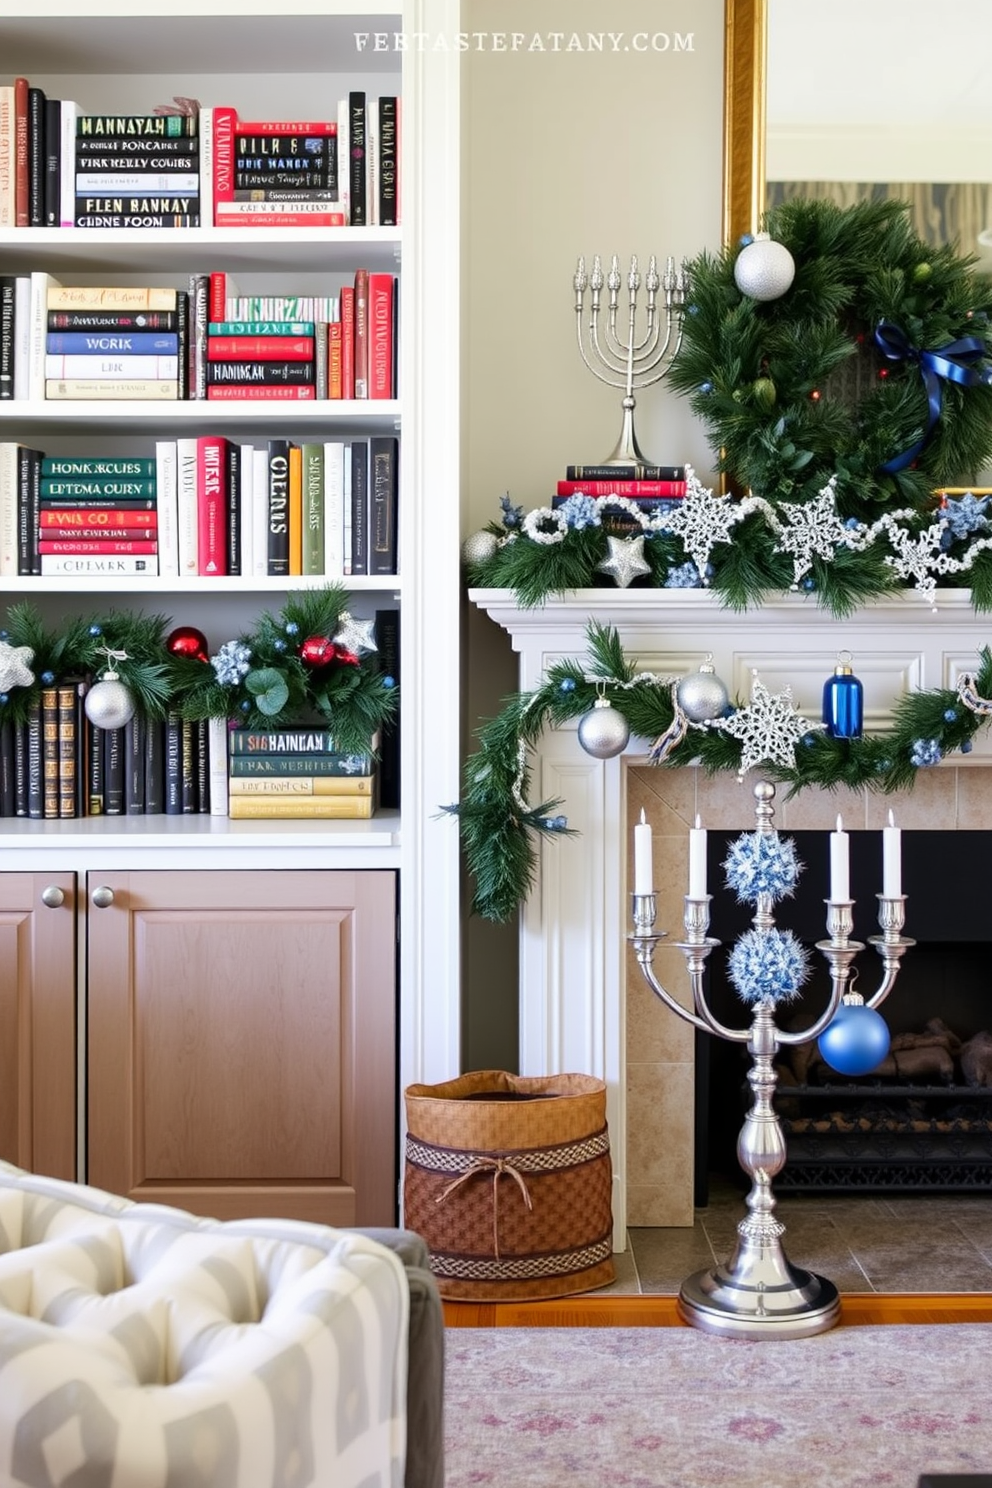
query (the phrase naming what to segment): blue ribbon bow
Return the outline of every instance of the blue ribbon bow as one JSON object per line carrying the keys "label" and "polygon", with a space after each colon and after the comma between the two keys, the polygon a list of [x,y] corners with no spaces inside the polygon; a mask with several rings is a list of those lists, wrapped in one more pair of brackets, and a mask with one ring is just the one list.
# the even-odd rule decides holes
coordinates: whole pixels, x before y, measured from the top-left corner
{"label": "blue ribbon bow", "polygon": [[895,473],[908,467],[922,450],[940,416],[942,405],[942,380],[952,381],[964,386],[972,387],[992,384],[992,367],[972,365],[987,355],[985,343],[977,337],[962,337],[935,351],[926,351],[914,346],[900,326],[883,320],[879,322],[874,334],[876,344],[888,359],[894,361],[916,361],[924,381],[928,403],[928,422],[923,435],[910,447],[881,466],[883,473]]}

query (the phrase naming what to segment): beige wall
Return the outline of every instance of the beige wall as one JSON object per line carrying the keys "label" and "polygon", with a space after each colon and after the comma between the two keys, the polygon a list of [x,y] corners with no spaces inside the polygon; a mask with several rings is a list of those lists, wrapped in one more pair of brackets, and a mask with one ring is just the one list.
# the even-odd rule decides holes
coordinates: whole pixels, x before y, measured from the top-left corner
{"label": "beige wall", "polygon": [[[723,0],[462,0],[462,30],[483,33],[482,46],[465,54],[463,74],[463,536],[499,518],[499,498],[506,490],[525,510],[548,503],[566,464],[602,460],[612,448],[620,429],[620,394],[599,384],[582,364],[575,341],[572,281],[578,255],[629,256],[689,257],[721,244]],[[514,1067],[516,1046],[516,929],[467,922],[463,1066]],[[463,690],[466,752],[478,720],[492,716],[516,685],[516,665],[505,636],[484,615],[466,613]],[[661,463],[689,462],[708,479],[713,459],[685,401],[660,386],[643,393],[637,411],[638,438],[646,454]],[[548,38],[555,31],[584,39],[590,33],[622,32],[621,51],[495,51],[494,32]],[[672,38],[669,50],[635,51],[635,34]],[[676,50],[676,37],[692,34],[692,50]]]}

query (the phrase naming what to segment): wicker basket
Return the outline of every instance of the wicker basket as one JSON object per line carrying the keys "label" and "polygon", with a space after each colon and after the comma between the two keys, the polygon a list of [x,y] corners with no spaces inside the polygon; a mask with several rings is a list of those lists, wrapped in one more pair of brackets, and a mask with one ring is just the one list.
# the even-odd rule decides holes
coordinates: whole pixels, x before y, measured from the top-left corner
{"label": "wicker basket", "polygon": [[438,1085],[411,1085],[405,1092],[408,1135],[406,1144],[404,1222],[427,1240],[440,1293],[449,1299],[512,1300],[560,1296],[604,1286],[614,1279],[612,1252],[612,1175],[603,1081],[579,1074],[527,1078],[498,1071],[477,1071]]}

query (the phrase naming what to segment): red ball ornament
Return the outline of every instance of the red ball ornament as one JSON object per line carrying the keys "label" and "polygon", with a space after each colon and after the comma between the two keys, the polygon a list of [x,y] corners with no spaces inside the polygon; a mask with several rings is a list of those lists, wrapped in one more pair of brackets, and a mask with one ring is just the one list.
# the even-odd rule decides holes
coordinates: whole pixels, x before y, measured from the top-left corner
{"label": "red ball ornament", "polygon": [[336,660],[341,664],[358,666],[362,663],[359,655],[342,647],[337,648]]}
{"label": "red ball ornament", "polygon": [[208,644],[206,636],[197,628],[189,626],[175,628],[166,638],[166,648],[172,656],[208,661]]}
{"label": "red ball ornament", "polygon": [[326,667],[337,656],[337,648],[328,637],[310,637],[301,644],[298,654],[305,664],[314,668]]}

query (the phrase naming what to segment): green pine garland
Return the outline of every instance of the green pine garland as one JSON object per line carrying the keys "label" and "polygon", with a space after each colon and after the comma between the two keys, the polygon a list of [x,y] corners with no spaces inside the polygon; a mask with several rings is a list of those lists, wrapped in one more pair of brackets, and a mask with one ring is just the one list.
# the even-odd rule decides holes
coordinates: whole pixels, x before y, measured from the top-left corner
{"label": "green pine garland", "polygon": [[367,751],[376,732],[395,715],[399,692],[379,664],[377,653],[340,646],[328,666],[310,667],[298,654],[303,641],[317,636],[332,640],[350,621],[349,596],[341,586],[332,585],[295,592],[278,613],[263,612],[252,629],[235,639],[246,655],[244,673],[224,684],[211,660],[172,655],[166,641],[174,623],[166,617],[120,612],[64,619],[56,629],[46,624],[35,607],[25,602],[9,607],[0,640],[10,648],[29,648],[32,682],[0,695],[0,722],[23,723],[46,685],[70,678],[100,677],[110,666],[105,649],[126,653],[126,659],[112,662],[121,682],[133,692],[137,712],[151,719],[162,719],[172,710],[189,719],[234,718],[247,727],[272,729],[311,721],[332,730],[339,748],[347,753]]}
{"label": "green pine garland", "polygon": [[[758,302],[738,290],[733,271],[744,242],[695,259],[681,348],[667,377],[704,423],[721,471],[768,503],[809,503],[834,477],[838,516],[870,526],[887,510],[909,511],[902,524],[914,536],[934,523],[940,487],[969,485],[992,460],[991,283],[952,247],[931,248],[913,232],[904,203],[867,201],[847,209],[825,201],[794,200],[768,214],[767,231],[790,250],[797,268],[791,288],[777,300]],[[505,499],[503,522],[486,527],[494,540],[491,553],[466,565],[470,585],[511,589],[525,607],[574,589],[612,583],[596,570],[608,553],[609,510],[599,526],[571,527],[551,544],[535,539]],[[744,610],[792,583],[792,561],[776,549],[765,513],[754,510],[734,528],[731,541],[713,546],[708,583],[728,607]],[[887,560],[892,549],[882,535],[860,551],[838,546],[829,560],[817,555],[803,585],[821,607],[840,617],[904,584]],[[970,386],[939,378],[940,416],[928,434],[928,393],[920,370],[919,351],[940,352],[958,343],[977,346],[978,353],[960,358],[978,378]],[[940,585],[970,587],[975,610],[992,609],[992,554],[956,534],[948,555],[971,562],[965,571],[940,575]],[[651,531],[643,543],[649,574],[633,582],[639,587],[664,587],[689,556],[678,536]],[[890,360],[874,347],[875,331],[883,322],[898,328],[911,352],[902,360]],[[887,472],[884,468],[926,435],[921,449],[908,468]],[[858,365],[859,379],[853,392],[842,386],[842,371]]]}
{"label": "green pine garland", "polygon": [[[475,881],[473,910],[485,918],[500,922],[510,920],[534,884],[538,841],[571,834],[557,798],[532,807],[527,802],[530,777],[526,756],[546,727],[555,727],[588,713],[602,693],[625,718],[633,735],[654,741],[667,731],[674,717],[671,687],[639,674],[625,655],[616,630],[593,623],[588,628],[588,656],[583,662],[564,658],[549,666],[544,684],[534,692],[510,697],[501,712],[478,729],[479,750],[466,761],[462,801],[444,809],[458,817],[467,866]],[[787,799],[808,786],[831,789],[841,786],[890,793],[911,787],[920,768],[920,745],[931,762],[952,751],[970,752],[975,734],[989,723],[992,714],[974,712],[953,689],[937,689],[903,695],[894,708],[891,727],[884,732],[855,739],[835,738],[819,731],[808,734],[797,748],[792,768],[766,762],[761,771],[769,780],[789,786]],[[740,742],[722,730],[695,727],[659,764],[664,769],[698,764],[710,775],[740,768]],[[992,651],[985,646],[975,678],[975,690],[983,700],[992,696]]]}

